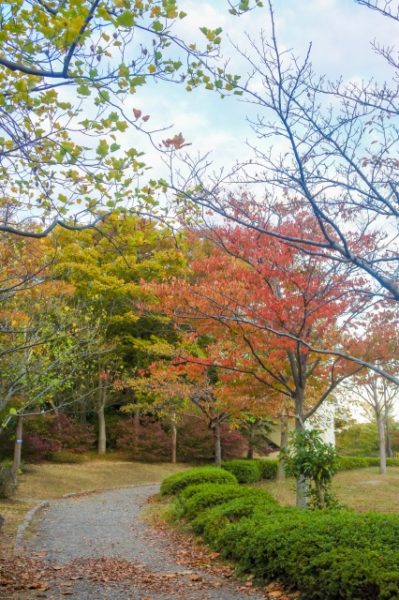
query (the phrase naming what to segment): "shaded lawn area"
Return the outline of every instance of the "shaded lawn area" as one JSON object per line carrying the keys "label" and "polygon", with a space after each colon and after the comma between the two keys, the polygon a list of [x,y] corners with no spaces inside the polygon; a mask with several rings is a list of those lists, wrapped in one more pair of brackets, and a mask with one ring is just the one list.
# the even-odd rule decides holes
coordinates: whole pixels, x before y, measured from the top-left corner
{"label": "shaded lawn area", "polygon": [[42,500],[60,497],[65,494],[90,490],[101,490],[117,488],[132,485],[159,483],[167,476],[188,467],[182,464],[176,465],[164,463],[155,463],[151,464],[104,459],[99,459],[79,464],[61,464],[45,463],[38,465],[27,465],[27,472],[19,476],[19,484],[16,496],[11,500],[0,500],[0,512],[6,519],[0,539],[0,549],[8,553],[12,549],[17,528],[22,521],[27,511]]}
{"label": "shaded lawn area", "polygon": [[[360,512],[370,511],[399,513],[399,467],[389,467],[386,475],[380,475],[376,466],[364,469],[339,472],[333,479],[333,491],[341,504]],[[284,481],[270,481],[262,482],[260,486],[273,495],[282,505],[293,505],[295,501],[294,481],[290,478]]]}

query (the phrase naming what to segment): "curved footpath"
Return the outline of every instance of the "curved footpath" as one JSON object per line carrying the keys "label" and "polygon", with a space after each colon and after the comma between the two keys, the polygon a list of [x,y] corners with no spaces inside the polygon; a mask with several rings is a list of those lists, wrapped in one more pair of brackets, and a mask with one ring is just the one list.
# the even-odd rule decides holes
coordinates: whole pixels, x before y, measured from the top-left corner
{"label": "curved footpath", "polygon": [[179,541],[179,537],[152,526],[143,517],[143,508],[149,497],[158,492],[159,485],[146,485],[60,499],[51,502],[49,507],[41,511],[34,521],[34,533],[25,546],[25,555],[45,561],[48,571],[48,589],[33,590],[29,596],[21,595],[17,598],[45,598],[56,600],[67,597],[77,600],[168,600],[176,598],[194,600],[239,600],[265,598],[263,593],[234,580],[229,569],[221,566],[201,569],[199,565],[207,563],[216,564],[208,554],[203,553],[204,561],[193,562],[189,544]]}

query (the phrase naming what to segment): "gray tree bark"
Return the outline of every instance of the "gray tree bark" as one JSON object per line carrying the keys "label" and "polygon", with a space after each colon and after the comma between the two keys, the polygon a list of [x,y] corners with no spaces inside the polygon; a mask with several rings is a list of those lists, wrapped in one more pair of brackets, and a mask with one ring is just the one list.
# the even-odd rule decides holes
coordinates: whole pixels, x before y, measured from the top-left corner
{"label": "gray tree bark", "polygon": [[[296,431],[303,432],[305,429],[303,417],[304,390],[301,388],[297,388],[296,393],[295,401],[296,415],[296,419],[295,423]],[[303,509],[307,508],[307,498],[308,486],[305,477],[301,476],[297,478],[296,485],[296,506]]]}
{"label": "gray tree bark", "polygon": [[100,378],[99,393],[99,398],[97,414],[98,416],[98,454],[102,455],[106,453],[106,445],[107,441],[106,428],[105,414],[106,396],[106,392],[103,381]]}
{"label": "gray tree bark", "polygon": [[222,463],[222,452],[221,441],[220,422],[216,421],[213,428],[214,438],[214,440],[215,462],[216,466],[221,467]]}
{"label": "gray tree bark", "polygon": [[386,474],[386,447],[385,432],[385,428],[384,417],[381,411],[376,411],[376,416],[378,432],[379,444],[379,451],[380,467],[379,469],[381,474]]}
{"label": "gray tree bark", "polygon": [[172,459],[172,464],[176,464],[177,460],[177,429],[176,424],[173,420],[172,423],[172,430],[171,428],[172,436],[172,454],[171,461]]}
{"label": "gray tree bark", "polygon": [[16,433],[16,437],[14,447],[14,455],[13,459],[12,472],[15,479],[16,477],[21,465],[22,448],[23,434],[23,415],[19,415],[17,422]]}
{"label": "gray tree bark", "polygon": [[[280,441],[280,452],[286,449],[288,442],[288,416],[285,412],[280,415],[281,434]],[[285,479],[285,470],[283,462],[280,460],[278,463],[278,468],[277,477],[279,481]]]}

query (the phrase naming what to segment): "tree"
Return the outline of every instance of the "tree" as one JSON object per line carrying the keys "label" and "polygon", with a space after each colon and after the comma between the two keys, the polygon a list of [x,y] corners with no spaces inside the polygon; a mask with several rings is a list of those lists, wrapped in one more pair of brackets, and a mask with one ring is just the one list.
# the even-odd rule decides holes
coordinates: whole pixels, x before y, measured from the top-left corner
{"label": "tree", "polygon": [[367,415],[371,415],[375,420],[377,427],[380,464],[380,473],[385,475],[386,471],[387,445],[387,437],[389,440],[389,417],[398,399],[398,387],[381,378],[370,375],[362,378],[358,376],[355,378],[356,386],[352,391],[361,401],[361,403]]}
{"label": "tree", "polygon": [[[147,125],[150,115],[132,105],[131,98],[140,87],[151,81],[187,82],[187,90],[199,85],[209,85],[209,77],[199,69],[201,60],[217,58],[221,28],[202,28],[205,43],[202,49],[192,40],[183,40],[176,32],[176,24],[186,16],[175,0],[105,0],[18,0],[11,3],[3,3],[0,9],[0,110],[0,231],[29,236],[46,236],[57,224],[70,229],[96,225],[109,212],[120,207],[155,211],[157,190],[164,186],[151,179],[142,187],[137,177],[145,172],[142,154],[135,146],[123,146],[119,139],[124,132],[141,132],[152,139],[153,132]],[[184,146],[184,139],[180,133],[165,140],[162,144],[165,151]]]}
{"label": "tree", "polygon": [[272,428],[272,422],[269,418],[255,415],[250,413],[246,413],[241,418],[238,425],[240,433],[247,439],[248,443],[247,459],[253,459],[255,451],[262,451],[267,444],[269,435]]}
{"label": "tree", "polygon": [[[258,116],[250,120],[258,141],[253,148],[253,157],[246,163],[237,165],[230,176],[224,175],[222,179],[209,181],[201,170],[201,165],[191,162],[189,175],[174,187],[179,197],[203,208],[205,216],[210,211],[263,235],[273,237],[289,247],[296,246],[301,253],[328,258],[334,264],[350,264],[360,275],[356,289],[359,297],[369,297],[374,311],[378,304],[388,301],[395,307],[399,297],[397,278],[398,257],[397,248],[397,181],[398,165],[394,156],[399,144],[396,121],[398,114],[398,91],[396,83],[398,63],[393,49],[375,46],[376,51],[392,66],[392,81],[379,85],[374,79],[366,83],[346,82],[342,77],[336,83],[314,73],[311,62],[311,46],[303,61],[279,44],[272,2],[268,0],[268,7],[271,35],[261,32],[258,41],[248,35],[247,49],[233,44],[234,49],[248,65],[248,74],[233,87],[245,101],[256,106]],[[315,225],[313,230],[292,232],[290,210],[298,203],[313,214]],[[398,15],[392,3],[359,0],[359,4],[372,8],[397,21]],[[274,208],[276,203],[284,203],[287,209],[283,222],[288,226],[277,232],[274,226],[277,218]],[[241,194],[237,192],[237,182],[249,187],[252,193]],[[388,372],[383,372],[384,376],[399,384],[398,379]],[[213,71],[215,78],[225,81],[224,75]],[[371,362],[370,367],[380,373],[379,366]],[[348,348],[343,347],[340,352],[349,356]],[[319,350],[335,350],[329,345]]]}
{"label": "tree", "polygon": [[87,378],[98,392],[94,409],[98,416],[99,430],[99,452],[103,453],[106,448],[106,430],[105,413],[108,406],[115,401],[117,387],[115,383],[121,378],[133,377],[156,357],[168,355],[170,342],[174,342],[175,334],[169,320],[159,312],[147,311],[144,315],[144,309],[152,298],[143,282],[162,281],[177,275],[185,269],[185,258],[177,245],[178,237],[174,237],[169,229],[157,225],[150,221],[131,216],[111,215],[101,224],[101,230],[90,229],[76,233],[61,231],[50,236],[47,242],[57,248],[57,259],[54,268],[58,279],[73,283],[75,300],[87,306],[93,323],[100,333],[98,347],[97,364],[91,364]]}
{"label": "tree", "polygon": [[[179,323],[193,335],[193,331],[209,339],[206,358],[191,354],[189,346],[180,348],[180,360],[202,364],[210,364],[226,373],[222,378],[224,391],[235,388],[237,395],[245,388],[263,407],[263,414],[276,417],[287,400],[298,431],[304,431],[306,422],[338,386],[361,367],[332,356],[321,356],[312,351],[313,344],[326,340],[330,343],[340,344],[344,330],[349,345],[351,317],[360,307],[354,299],[352,272],[318,257],[304,255],[295,248],[282,245],[272,238],[261,235],[255,236],[246,228],[230,226],[207,232],[203,257],[195,257],[191,264],[192,273],[187,282],[178,281],[158,286],[163,308],[172,319]],[[306,496],[304,482],[298,481],[298,503],[303,506]],[[353,353],[364,353],[365,349],[354,335],[352,339]],[[305,230],[312,225],[304,219],[297,222],[297,227]]]}
{"label": "tree", "polygon": [[320,509],[331,507],[336,503],[331,493],[331,480],[337,469],[337,457],[335,449],[331,444],[327,444],[323,442],[320,436],[320,432],[316,430],[308,430],[310,431],[296,432],[293,433],[288,447],[282,457],[286,467],[287,473],[298,478],[303,478],[311,484],[308,493],[311,500],[311,504],[313,508]]}

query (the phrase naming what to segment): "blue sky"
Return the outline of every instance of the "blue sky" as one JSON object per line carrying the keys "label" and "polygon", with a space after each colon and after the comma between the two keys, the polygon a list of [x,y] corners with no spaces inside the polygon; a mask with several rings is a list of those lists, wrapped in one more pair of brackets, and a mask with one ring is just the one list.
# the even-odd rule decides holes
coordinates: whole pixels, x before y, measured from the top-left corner
{"label": "blue sky", "polygon": [[[372,76],[381,79],[389,77],[390,73],[381,57],[377,56],[371,47],[371,42],[375,39],[384,44],[394,44],[398,31],[397,25],[373,11],[360,6],[353,0],[308,0],[304,3],[297,0],[275,0],[274,7],[279,40],[284,47],[293,49],[296,55],[303,56],[309,43],[313,44],[312,61],[317,72],[334,79],[341,75],[346,79],[368,79]],[[183,87],[162,84],[148,86],[132,99],[132,105],[151,115],[151,126],[173,125],[171,132],[182,132],[187,141],[191,142],[190,152],[195,153],[211,152],[216,164],[228,166],[248,152],[245,146],[246,139],[252,135],[245,118],[249,107],[236,99],[226,99],[222,101],[214,94],[201,89],[188,94]],[[180,0],[179,4],[189,15],[181,24],[182,33],[189,39],[200,40],[199,27],[203,25],[211,27],[222,26],[225,36],[229,36],[242,47],[246,44],[245,31],[256,40],[261,29],[270,30],[267,9],[254,10],[238,18],[228,14],[226,0]],[[245,67],[227,41],[222,47],[223,55],[230,58],[230,71],[243,72]],[[155,152],[148,148],[147,162],[154,165],[154,175],[158,174],[159,162]]]}

